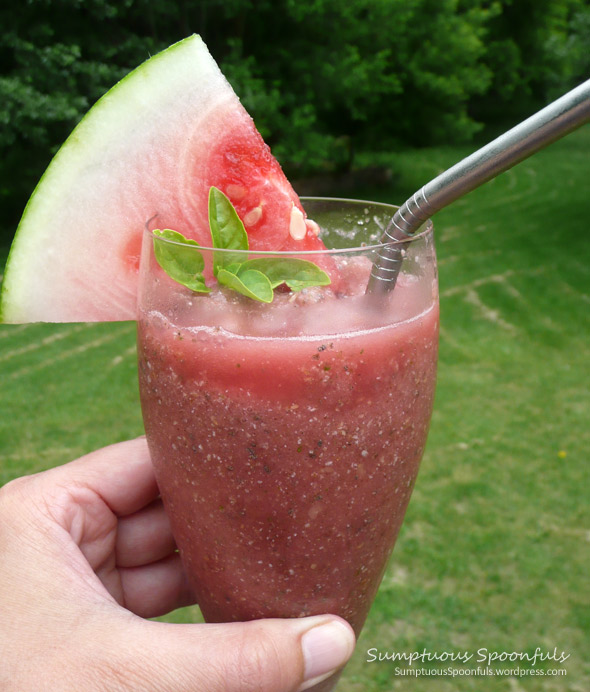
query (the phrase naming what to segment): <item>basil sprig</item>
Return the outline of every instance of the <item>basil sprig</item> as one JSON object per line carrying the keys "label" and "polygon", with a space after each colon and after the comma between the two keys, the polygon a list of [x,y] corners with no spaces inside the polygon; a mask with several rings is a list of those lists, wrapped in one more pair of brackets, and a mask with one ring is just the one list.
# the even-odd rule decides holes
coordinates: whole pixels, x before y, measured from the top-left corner
{"label": "basil sprig", "polygon": [[[248,238],[245,228],[230,200],[217,188],[211,186],[209,194],[209,222],[213,248],[224,252],[213,252],[213,273],[219,283],[252,299],[267,303],[272,302],[275,288],[285,283],[292,291],[299,291],[307,287],[331,284],[329,276],[313,262],[296,258],[284,257],[259,257],[242,261],[242,253],[232,253],[231,250],[245,251],[249,249]],[[154,251],[157,262],[172,279],[196,292],[208,293],[211,289],[206,285],[203,273],[205,263],[202,254],[194,249],[199,246],[196,241],[186,238],[176,230],[154,230]]]}
{"label": "basil sprig", "polygon": [[[168,229],[163,230],[154,230],[154,251],[156,259],[160,265],[172,279],[196,292],[211,292],[205,283],[203,272],[205,263],[202,254],[193,249],[199,245],[196,241],[186,238],[178,232]],[[161,242],[159,238],[172,242]]]}

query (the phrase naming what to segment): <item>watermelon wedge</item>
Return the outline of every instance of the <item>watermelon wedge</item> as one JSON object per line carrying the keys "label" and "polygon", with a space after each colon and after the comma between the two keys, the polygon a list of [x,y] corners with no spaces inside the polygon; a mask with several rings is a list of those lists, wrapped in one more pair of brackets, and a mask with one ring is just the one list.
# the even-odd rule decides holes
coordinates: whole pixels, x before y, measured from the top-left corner
{"label": "watermelon wedge", "polygon": [[0,304],[0,319],[7,323],[135,320],[137,281],[142,231],[147,220],[157,214],[157,227],[172,228],[206,246],[210,241],[208,222],[208,195],[211,185],[220,188],[230,199],[246,226],[251,250],[320,250],[325,248],[317,236],[317,226],[306,218],[300,200],[200,37],[192,35],[151,58],[120,81],[92,107],[55,156],[27,204],[7,262]]}

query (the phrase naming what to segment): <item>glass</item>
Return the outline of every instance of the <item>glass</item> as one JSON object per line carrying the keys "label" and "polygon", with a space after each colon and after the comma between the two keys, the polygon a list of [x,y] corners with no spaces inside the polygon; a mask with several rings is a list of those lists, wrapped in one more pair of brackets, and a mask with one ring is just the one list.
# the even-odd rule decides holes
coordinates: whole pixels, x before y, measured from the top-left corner
{"label": "glass", "polygon": [[[364,201],[310,198],[301,200],[309,217],[318,223],[328,252],[295,255],[313,261],[332,275],[332,285],[295,292],[277,289],[272,304],[261,303],[224,288],[207,294],[194,293],[167,277],[154,257],[152,232],[145,230],[141,260],[138,325],[139,381],[145,429],[161,493],[184,564],[207,622],[334,613],[348,620],[359,634],[378,588],[407,507],[426,440],[434,396],[438,340],[438,286],[432,227],[429,221],[415,238],[404,242],[404,260],[395,290],[382,296],[364,293],[382,231],[396,209],[389,205]],[[199,248],[210,276],[212,250]],[[336,676],[313,689],[332,690]]]}

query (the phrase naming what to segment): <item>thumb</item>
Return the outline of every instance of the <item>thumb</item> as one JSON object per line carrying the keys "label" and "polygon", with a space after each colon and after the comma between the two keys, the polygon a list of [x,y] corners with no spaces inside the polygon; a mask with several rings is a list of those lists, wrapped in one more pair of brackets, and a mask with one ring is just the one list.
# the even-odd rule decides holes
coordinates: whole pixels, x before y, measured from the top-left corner
{"label": "thumb", "polygon": [[182,625],[133,619],[133,627],[125,626],[121,632],[122,641],[115,647],[112,628],[109,633],[109,649],[119,660],[110,662],[109,669],[119,672],[117,679],[120,685],[120,671],[125,671],[125,678],[129,685],[122,688],[127,692],[237,692],[288,692],[308,690],[338,671],[349,660],[356,642],[353,631],[347,622],[335,616],[325,615],[296,619],[271,619],[240,623]]}

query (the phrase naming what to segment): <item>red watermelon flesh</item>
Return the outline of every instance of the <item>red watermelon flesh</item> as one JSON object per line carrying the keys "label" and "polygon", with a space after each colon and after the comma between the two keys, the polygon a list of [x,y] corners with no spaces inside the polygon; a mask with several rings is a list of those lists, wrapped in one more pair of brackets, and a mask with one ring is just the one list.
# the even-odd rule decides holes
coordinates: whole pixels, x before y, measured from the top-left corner
{"label": "red watermelon flesh", "polygon": [[320,251],[325,249],[313,222],[306,221],[300,200],[199,36],[191,36],[155,56],[128,75],[95,104],[56,155],[33,194],[24,213],[7,264],[0,307],[3,322],[57,322],[135,320],[139,256],[144,223],[157,213],[156,227],[172,228],[206,246],[210,245],[208,218],[208,196],[211,185],[219,188],[230,198],[245,225],[252,250]]}
{"label": "red watermelon flesh", "polygon": [[[209,115],[215,145],[203,151],[196,147],[187,147],[182,164],[182,185],[175,196],[159,203],[154,224],[162,228],[171,228],[207,247],[211,245],[208,217],[209,191],[213,185],[225,193],[234,206],[247,231],[250,250],[258,251],[320,252],[326,248],[318,236],[318,226],[308,219],[299,198],[249,116],[243,108],[237,110],[234,104],[220,106],[217,112]],[[128,253],[128,265],[138,267],[140,243],[135,237],[123,251]],[[194,142],[204,139],[202,130],[190,139]]]}

